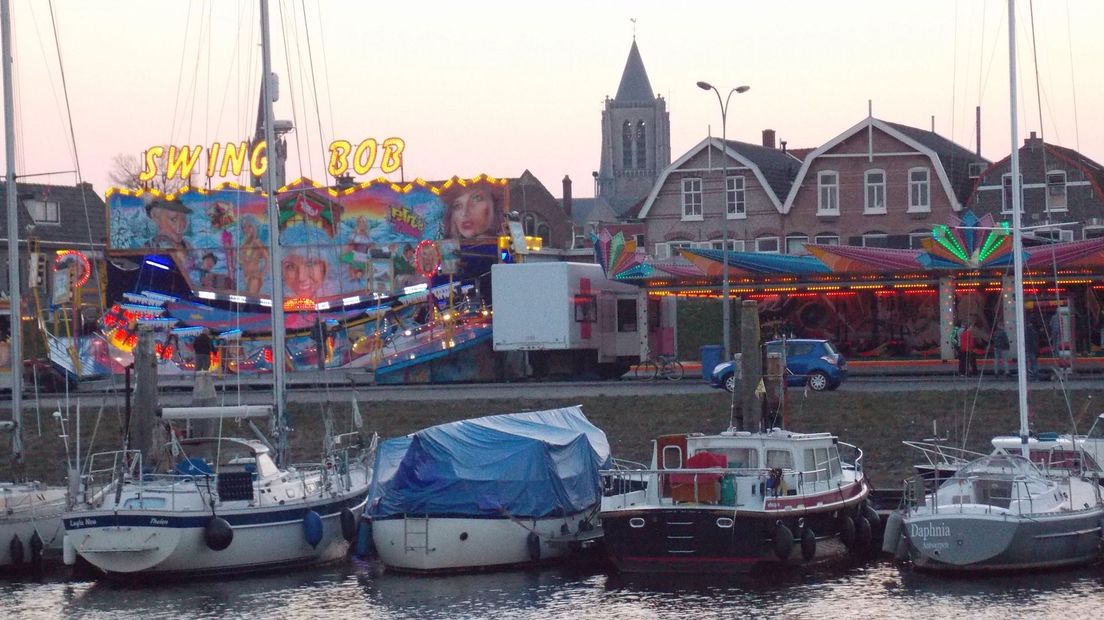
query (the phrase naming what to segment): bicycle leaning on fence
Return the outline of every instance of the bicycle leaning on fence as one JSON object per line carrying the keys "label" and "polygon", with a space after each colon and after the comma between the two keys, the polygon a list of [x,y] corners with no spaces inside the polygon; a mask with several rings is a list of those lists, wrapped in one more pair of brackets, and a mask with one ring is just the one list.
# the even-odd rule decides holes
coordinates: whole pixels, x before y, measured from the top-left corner
{"label": "bicycle leaning on fence", "polygon": [[672,381],[679,381],[684,377],[685,371],[683,365],[677,359],[676,355],[660,355],[641,362],[636,367],[634,375],[636,379],[650,381],[665,378]]}

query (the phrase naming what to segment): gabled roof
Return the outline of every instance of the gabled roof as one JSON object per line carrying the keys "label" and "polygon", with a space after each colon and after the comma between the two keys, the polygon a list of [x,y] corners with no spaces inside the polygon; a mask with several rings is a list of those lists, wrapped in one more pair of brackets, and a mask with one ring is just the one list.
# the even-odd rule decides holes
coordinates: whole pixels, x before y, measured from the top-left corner
{"label": "gabled roof", "polygon": [[740,166],[751,170],[777,210],[782,213],[781,197],[790,191],[790,185],[801,162],[790,153],[754,144],[730,140],[724,142],[715,136],[703,140],[663,170],[653,188],[640,210],[638,217],[642,219],[646,218],[668,176],[705,149],[711,146],[736,162]]}
{"label": "gabled roof", "polygon": [[971,162],[987,162],[969,151],[932,132],[882,120],[872,117],[867,117],[809,154],[791,187],[782,212],[787,213],[791,210],[797,194],[813,162],[819,157],[857,133],[870,127],[876,128],[929,158],[946,195],[951,199],[953,211],[960,211],[972,188],[969,183],[968,167]]}
{"label": "gabled roof", "polygon": [[[93,189],[90,183],[84,183],[78,186],[52,185],[17,182],[18,194],[17,207],[19,218],[18,238],[26,238],[26,226],[33,222],[24,204],[24,200],[37,200],[58,203],[59,224],[37,223],[34,230],[34,238],[53,247],[69,246],[74,249],[102,249],[107,235],[106,220],[106,208],[103,199]],[[0,216],[0,239],[8,239],[6,218]],[[7,182],[0,182],[0,204],[6,203]]]}
{"label": "gabled roof", "polygon": [[654,96],[644,65],[634,38],[615,99],[619,102],[653,102]]}
{"label": "gabled roof", "polygon": [[573,198],[572,205],[572,220],[577,224],[581,225],[591,222],[615,223],[620,221],[619,217],[608,202],[602,197],[594,198]]}
{"label": "gabled roof", "polygon": [[[1069,166],[1080,170],[1090,182],[1100,201],[1104,199],[1104,166],[1087,157],[1073,149],[1043,142],[1044,151]],[[1010,166],[1010,154],[991,164],[982,174],[973,190],[981,184],[981,180],[993,170]],[[1019,148],[1021,159],[1021,173],[1026,155],[1032,151],[1026,144]]]}

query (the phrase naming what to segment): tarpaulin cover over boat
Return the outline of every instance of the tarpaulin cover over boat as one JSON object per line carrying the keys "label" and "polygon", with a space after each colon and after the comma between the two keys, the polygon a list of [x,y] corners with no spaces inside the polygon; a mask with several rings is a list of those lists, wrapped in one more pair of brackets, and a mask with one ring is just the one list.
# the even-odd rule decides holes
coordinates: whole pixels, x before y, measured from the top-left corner
{"label": "tarpaulin cover over boat", "polygon": [[491,416],[439,425],[383,442],[379,446],[366,514],[377,519],[404,514],[467,517],[542,517],[581,512],[599,503],[602,494],[599,470],[612,466],[608,441],[603,431],[588,422],[579,405],[566,408]]}

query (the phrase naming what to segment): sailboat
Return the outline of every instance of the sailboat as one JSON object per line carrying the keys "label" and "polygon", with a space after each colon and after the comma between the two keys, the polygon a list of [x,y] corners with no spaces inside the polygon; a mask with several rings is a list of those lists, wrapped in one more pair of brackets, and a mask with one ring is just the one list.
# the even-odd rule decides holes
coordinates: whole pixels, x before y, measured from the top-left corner
{"label": "sailboat", "polygon": [[[12,458],[22,459],[22,357],[21,300],[18,241],[19,235],[15,165],[14,117],[12,83],[12,61],[9,0],[1,0],[0,5],[0,25],[3,44],[3,81],[7,170],[6,183],[6,223],[8,274],[8,296],[10,311],[11,420],[0,424],[0,431],[11,432]],[[0,569],[19,568],[26,563],[36,564],[48,549],[61,549],[60,520],[66,505],[66,492],[64,488],[47,486],[38,482],[0,482]]]}
{"label": "sailboat", "polygon": [[[1044,473],[1031,461],[1027,401],[1027,364],[1018,363],[1019,454],[998,447],[995,452],[965,464],[917,505],[908,505],[891,515],[887,525],[882,549],[908,559],[918,568],[941,572],[1020,571],[1087,564],[1100,560],[1104,504],[1096,471],[1089,476],[1068,470],[1058,477],[1053,468]],[[1022,195],[1020,186],[1016,106],[1015,31],[1014,0],[1008,1],[1011,126],[1011,164],[1017,360],[1025,360],[1022,222]]]}
{"label": "sailboat", "polygon": [[[93,455],[83,476],[84,486],[79,505],[64,516],[66,563],[75,562],[78,555],[109,575],[141,578],[169,574],[205,577],[325,562],[341,557],[356,533],[356,514],[362,511],[367,497],[375,438],[365,441],[358,431],[328,437],[321,463],[287,466],[287,426],[286,365],[273,363],[275,405],[162,408],[160,417],[172,430],[165,455],[144,454],[127,446],[120,450]],[[275,194],[275,165],[267,166],[267,217],[272,234],[268,236],[269,265],[272,282],[272,360],[285,360],[282,265]],[[264,122],[266,144],[274,145],[273,100],[267,0],[261,0]],[[219,430],[230,420],[244,420],[256,438],[206,437],[180,439],[179,426],[196,419],[219,421]],[[279,440],[272,446],[252,420],[268,417]],[[156,474],[147,470],[151,460],[164,464]],[[97,480],[110,481],[97,487]]]}

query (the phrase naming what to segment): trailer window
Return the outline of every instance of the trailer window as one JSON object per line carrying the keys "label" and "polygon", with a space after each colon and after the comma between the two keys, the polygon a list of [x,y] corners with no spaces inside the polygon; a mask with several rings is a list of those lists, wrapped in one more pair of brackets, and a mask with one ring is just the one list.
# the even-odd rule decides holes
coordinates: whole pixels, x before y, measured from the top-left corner
{"label": "trailer window", "polygon": [[617,328],[619,332],[637,332],[637,319],[636,315],[637,303],[635,299],[617,299]]}
{"label": "trailer window", "polygon": [[589,295],[577,294],[573,298],[575,319],[576,322],[592,323],[597,322],[597,303],[595,295]]}

